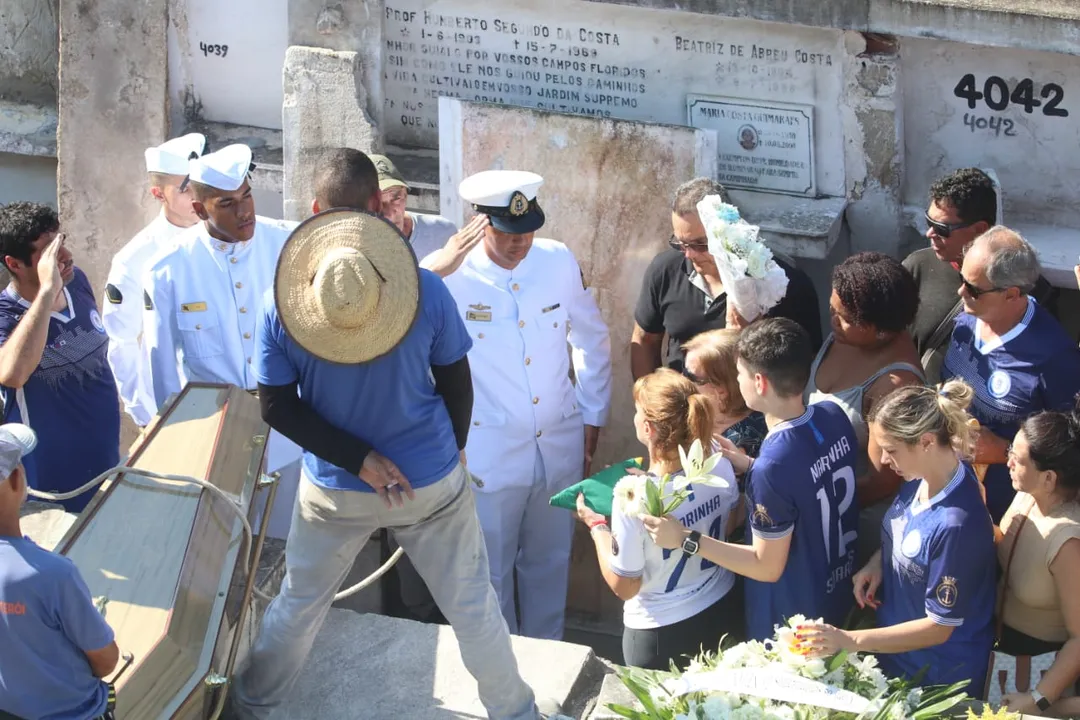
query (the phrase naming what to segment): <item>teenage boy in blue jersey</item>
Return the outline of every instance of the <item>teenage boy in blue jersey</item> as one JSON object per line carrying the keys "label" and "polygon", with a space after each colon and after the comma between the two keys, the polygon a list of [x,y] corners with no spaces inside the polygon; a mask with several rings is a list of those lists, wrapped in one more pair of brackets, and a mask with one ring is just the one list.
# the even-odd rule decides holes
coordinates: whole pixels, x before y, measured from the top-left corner
{"label": "teenage boy in blue jersey", "polygon": [[[0,392],[3,398],[3,421],[26,424],[36,431],[41,447],[26,463],[26,477],[31,489],[61,494],[81,486],[104,471],[119,464],[120,407],[115,382],[107,357],[109,340],[87,275],[76,267],[59,226],[56,212],[47,206],[23,201],[0,207],[0,259],[11,275],[11,283],[0,292]],[[93,496],[91,492],[61,503],[70,512],[80,512]]]}
{"label": "teenage boy in blue jersey", "polygon": [[27,487],[22,459],[36,447],[37,439],[30,428],[17,424],[0,425],[0,717],[84,720],[108,717],[108,686],[100,679],[114,670],[120,656],[113,632],[93,603],[89,591],[78,570],[69,559],[42,549],[21,534],[19,509],[25,499]]}
{"label": "teenage boy in blue jersey", "polygon": [[835,403],[821,402],[807,408],[802,399],[814,354],[809,336],[798,324],[786,318],[761,319],[744,330],[738,345],[738,379],[741,392],[749,408],[764,413],[769,431],[755,460],[725,441],[721,449],[738,473],[747,473],[746,498],[750,533],[748,545],[738,545],[704,537],[693,543],[687,530],[672,518],[644,520],[658,546],[693,553],[745,577],[747,637],[761,641],[773,636],[775,627],[797,613],[841,625],[852,605],[852,576],[854,571],[858,518],[855,496],[855,463],[858,446],[850,420]]}

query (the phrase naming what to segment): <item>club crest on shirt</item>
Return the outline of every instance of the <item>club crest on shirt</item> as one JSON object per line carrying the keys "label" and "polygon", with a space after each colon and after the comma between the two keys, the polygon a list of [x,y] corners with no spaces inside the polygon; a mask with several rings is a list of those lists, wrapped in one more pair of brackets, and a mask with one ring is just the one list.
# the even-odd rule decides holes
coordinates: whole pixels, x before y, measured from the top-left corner
{"label": "club crest on shirt", "polygon": [[994,398],[999,399],[1004,398],[1009,392],[1011,388],[1011,378],[1007,373],[1001,370],[995,370],[990,376],[987,383],[987,388],[989,392]]}
{"label": "club crest on shirt", "polygon": [[105,329],[100,315],[96,309],[91,309],[89,315],[92,325],[101,333],[105,333]]}
{"label": "club crest on shirt", "polygon": [[958,593],[957,582],[955,578],[948,576],[944,576],[938,584],[935,591],[936,598],[942,607],[951,608],[956,604]]}
{"label": "club crest on shirt", "polygon": [[774,524],[765,506],[761,504],[756,504],[752,517],[754,523],[761,525],[766,525],[770,526]]}
{"label": "club crest on shirt", "polygon": [[918,556],[921,546],[921,532],[917,529],[915,529],[905,535],[901,544],[901,551],[905,557],[912,559]]}
{"label": "club crest on shirt", "polygon": [[619,552],[619,546],[617,540],[613,534],[611,537],[611,551],[613,556],[618,556]]}

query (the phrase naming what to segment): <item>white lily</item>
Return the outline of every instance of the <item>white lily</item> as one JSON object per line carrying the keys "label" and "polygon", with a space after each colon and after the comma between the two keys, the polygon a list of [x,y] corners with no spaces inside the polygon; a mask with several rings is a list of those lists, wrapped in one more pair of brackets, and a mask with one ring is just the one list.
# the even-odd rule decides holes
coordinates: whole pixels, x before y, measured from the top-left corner
{"label": "white lily", "polygon": [[703,446],[700,439],[695,439],[688,452],[680,445],[679,450],[681,464],[684,474],[680,477],[672,478],[672,483],[676,490],[681,490],[693,483],[719,487],[726,486],[729,481],[711,474],[711,472],[722,457],[721,453],[716,453],[706,458],[704,456]]}

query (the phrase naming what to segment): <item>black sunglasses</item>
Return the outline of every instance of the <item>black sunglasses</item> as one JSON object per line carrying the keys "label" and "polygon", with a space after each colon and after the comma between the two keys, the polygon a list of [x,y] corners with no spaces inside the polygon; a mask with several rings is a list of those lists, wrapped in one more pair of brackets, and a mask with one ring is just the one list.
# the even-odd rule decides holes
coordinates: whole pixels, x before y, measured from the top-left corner
{"label": "black sunglasses", "polygon": [[684,365],[683,366],[681,372],[682,375],[693,383],[698,386],[710,385],[709,380],[696,375],[692,372]]}
{"label": "black sunglasses", "polygon": [[984,295],[992,293],[1004,292],[1008,290],[1008,288],[999,288],[997,287],[984,289],[976,286],[966,280],[962,279],[962,285],[964,289],[973,299],[977,299]]}
{"label": "black sunglasses", "polygon": [[961,230],[973,226],[977,221],[953,224],[943,223],[932,219],[927,212],[923,215],[929,227],[933,230],[935,234],[942,238],[948,238],[955,231]]}
{"label": "black sunglasses", "polygon": [[704,239],[697,241],[686,243],[679,241],[673,234],[669,240],[669,246],[674,249],[683,252],[688,250],[696,252],[702,252],[708,250],[708,243]]}

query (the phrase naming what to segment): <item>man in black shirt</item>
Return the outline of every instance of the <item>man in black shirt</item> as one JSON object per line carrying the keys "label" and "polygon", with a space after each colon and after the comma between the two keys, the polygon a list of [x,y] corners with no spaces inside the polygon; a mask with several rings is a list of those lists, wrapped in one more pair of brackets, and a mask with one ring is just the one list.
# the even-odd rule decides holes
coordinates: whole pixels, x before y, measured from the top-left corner
{"label": "man in black shirt", "polygon": [[[715,261],[708,250],[705,228],[697,213],[697,205],[705,196],[718,195],[726,202],[730,202],[722,185],[708,178],[697,178],[681,185],[675,192],[672,210],[673,235],[670,241],[671,248],[656,256],[647,269],[635,311],[635,325],[631,342],[631,370],[635,379],[654,371],[663,364],[681,371],[683,362],[682,343],[702,332],[746,323],[728,304]],[[821,318],[818,296],[809,276],[777,255],[776,262],[787,274],[789,281],[786,295],[766,316],[791,318],[809,332],[816,353],[822,342]],[[663,357],[663,341],[668,336],[666,362]]]}
{"label": "man in black shirt", "polygon": [[[912,253],[902,263],[912,274],[918,287],[920,300],[918,309],[911,331],[929,383],[938,384],[941,366],[950,341],[955,318],[963,309],[958,293],[962,280],[960,269],[966,249],[977,238],[997,223],[997,192],[991,178],[977,167],[958,170],[934,183],[930,189],[930,206],[926,214],[928,247]],[[1031,295],[1040,305],[1056,316],[1056,291],[1041,275]]]}

